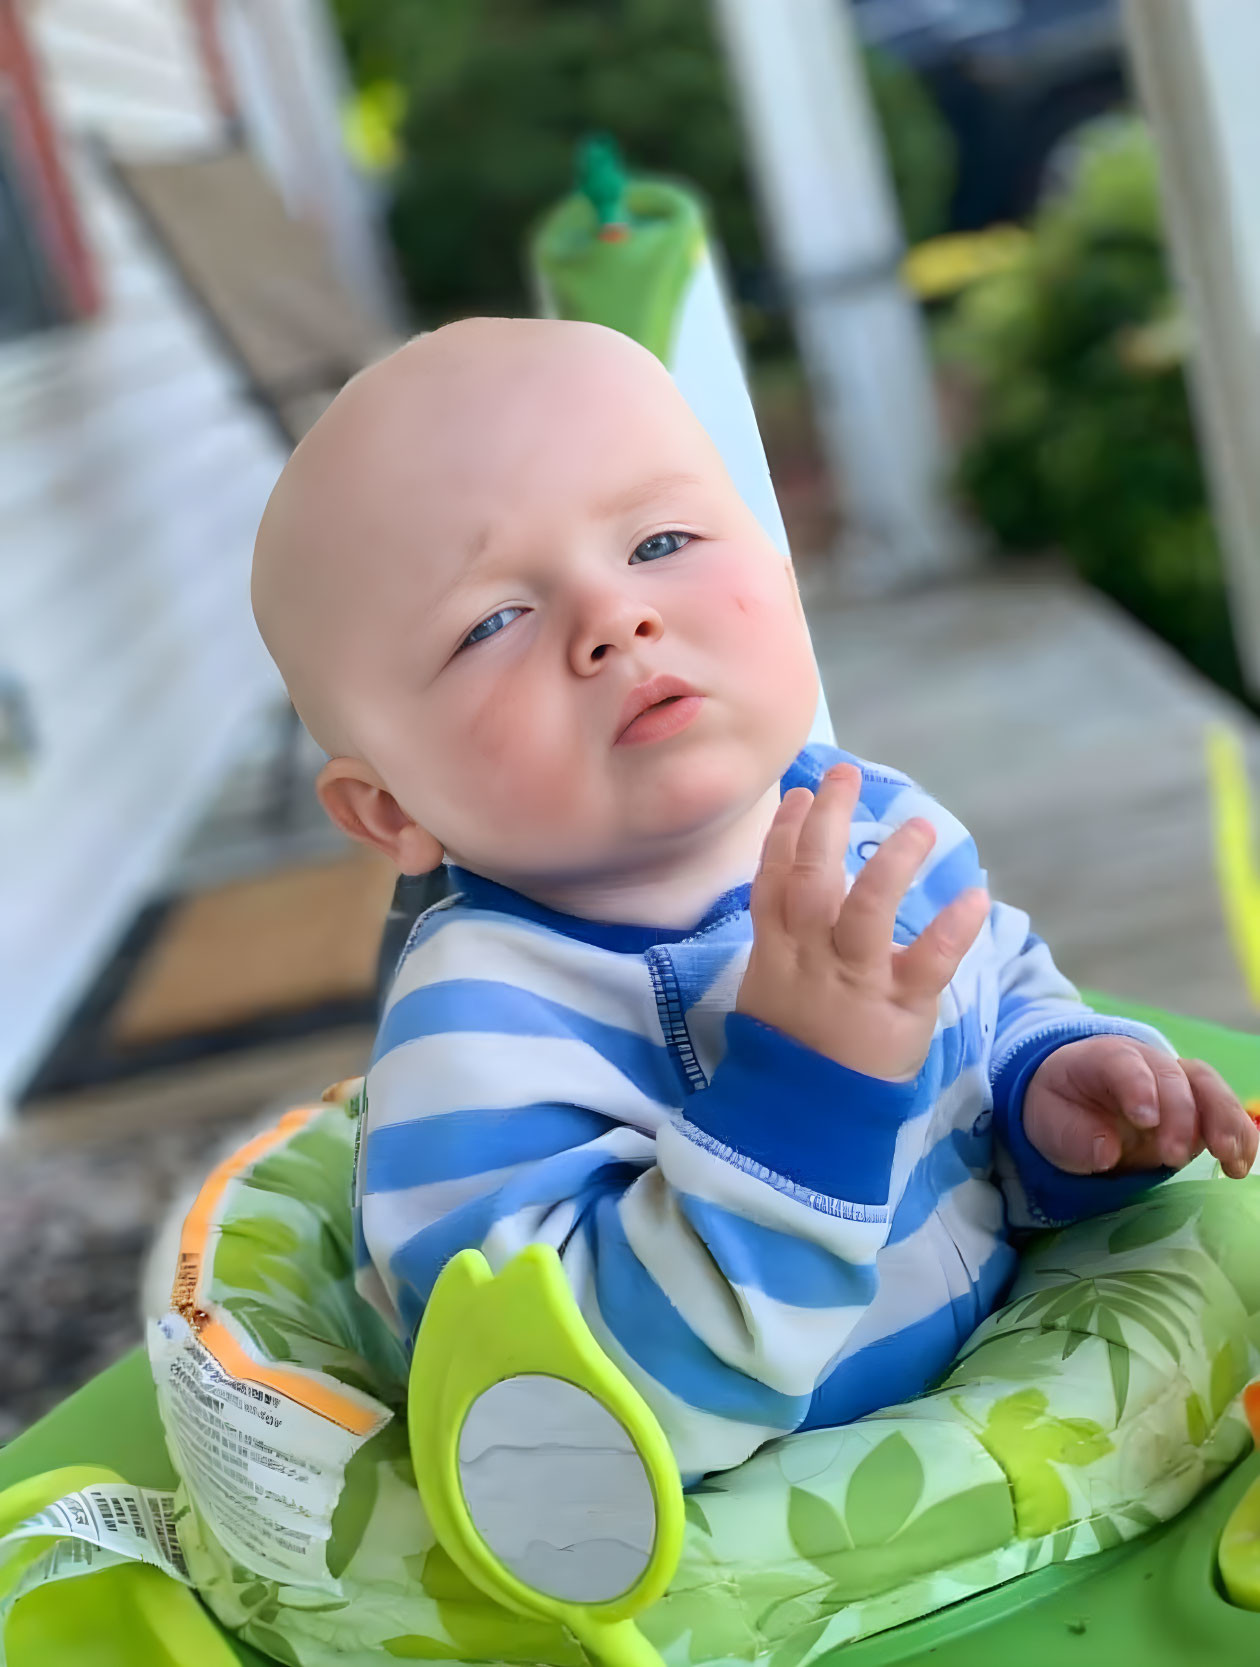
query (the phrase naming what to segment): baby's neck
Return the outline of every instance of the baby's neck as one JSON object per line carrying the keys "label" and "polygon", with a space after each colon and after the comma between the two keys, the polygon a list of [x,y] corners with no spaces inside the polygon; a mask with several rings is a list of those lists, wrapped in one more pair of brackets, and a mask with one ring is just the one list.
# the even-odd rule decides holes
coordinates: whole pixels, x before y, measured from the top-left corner
{"label": "baby's neck", "polygon": [[672,854],[667,864],[609,875],[530,883],[522,889],[535,901],[564,913],[591,920],[684,929],[698,922],[721,893],[753,879],[763,844],[781,798],[777,781],[751,810],[716,835],[712,841],[698,842],[695,850]]}

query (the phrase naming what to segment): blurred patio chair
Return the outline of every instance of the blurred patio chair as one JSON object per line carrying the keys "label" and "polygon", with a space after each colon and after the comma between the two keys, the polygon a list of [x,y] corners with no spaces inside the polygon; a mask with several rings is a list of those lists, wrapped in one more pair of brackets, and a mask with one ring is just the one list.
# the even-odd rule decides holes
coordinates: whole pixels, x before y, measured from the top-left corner
{"label": "blurred patio chair", "polygon": [[[315,223],[290,216],[278,191],[247,149],[235,147],[220,152],[166,159],[127,160],[106,153],[106,164],[185,290],[191,302],[241,376],[246,393],[267,415],[287,448],[297,444],[349,377],[397,345],[399,340],[362,305],[335,272],[323,232]],[[264,821],[275,829],[290,825],[297,801],[299,720],[290,707],[274,762]]]}
{"label": "blurred patio chair", "polygon": [[348,378],[397,344],[397,338],[367,310],[335,273],[322,229],[312,222],[290,216],[278,191],[247,150],[236,148],[192,157],[139,161],[108,157],[110,169],[180,279],[191,300],[241,374],[250,395],[270,415],[286,444],[295,445]]}

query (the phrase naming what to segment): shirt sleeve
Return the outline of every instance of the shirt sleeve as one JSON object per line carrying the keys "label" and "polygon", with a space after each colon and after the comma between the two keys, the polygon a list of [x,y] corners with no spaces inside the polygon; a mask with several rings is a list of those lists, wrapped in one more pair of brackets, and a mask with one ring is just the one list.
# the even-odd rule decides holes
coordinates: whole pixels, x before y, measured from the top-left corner
{"label": "shirt sleeve", "polygon": [[999,1005],[990,1065],[998,1169],[1012,1225],[1027,1227],[1059,1226],[1114,1210],[1168,1176],[1165,1169],[1117,1175],[1079,1176],[1067,1173],[1047,1161],[1030,1142],[1023,1127],[1024,1094],[1037,1069],[1056,1048],[1088,1036],[1110,1034],[1126,1035],[1172,1055],[1176,1052],[1158,1031],[1142,1023],[1093,1013],[1055,965],[1046,944],[1031,930],[1027,914],[998,902],[989,917],[995,955],[999,964]]}
{"label": "shirt sleeve", "polygon": [[[646,1103],[649,1067],[626,1041],[540,1034],[557,1016],[530,1010],[537,997],[520,989],[496,997],[501,1027],[510,1005],[518,1035],[481,1036],[451,1027],[436,1035],[421,1017],[416,1045],[392,1049],[369,1073],[355,1212],[361,1288],[412,1334],[435,1279],[452,1254],[475,1246],[498,1268],[530,1242],[554,1245],[594,1337],[644,1395],[670,1440],[685,1476],[729,1467],[804,1421],[815,1388],[876,1294],[876,1260],[891,1223],[890,1180],[899,1130],[934,1098],[929,1067],[910,1084],[864,1079],[742,1014],[727,1019],[728,1051],[708,1088],[688,1097],[685,1117]],[[444,1109],[416,1116],[423,1081],[441,1088],[427,1099]],[[538,1062],[549,1059],[545,1090]]]}

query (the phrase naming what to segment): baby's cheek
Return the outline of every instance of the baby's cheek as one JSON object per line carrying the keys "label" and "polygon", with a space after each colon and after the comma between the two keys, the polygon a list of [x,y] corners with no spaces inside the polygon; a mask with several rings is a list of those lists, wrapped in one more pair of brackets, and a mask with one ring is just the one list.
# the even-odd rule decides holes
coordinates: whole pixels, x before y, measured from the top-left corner
{"label": "baby's cheek", "polygon": [[785,585],[744,582],[710,598],[708,604],[720,647],[729,656],[737,656],[751,670],[776,676],[804,658],[808,663],[811,658],[807,632],[801,615]]}
{"label": "baby's cheek", "polygon": [[503,688],[480,705],[457,747],[458,768],[468,787],[467,802],[479,804],[482,813],[509,838],[527,836],[532,828],[550,829],[573,796],[575,763],[571,749],[560,744],[566,728],[545,700],[523,690]]}

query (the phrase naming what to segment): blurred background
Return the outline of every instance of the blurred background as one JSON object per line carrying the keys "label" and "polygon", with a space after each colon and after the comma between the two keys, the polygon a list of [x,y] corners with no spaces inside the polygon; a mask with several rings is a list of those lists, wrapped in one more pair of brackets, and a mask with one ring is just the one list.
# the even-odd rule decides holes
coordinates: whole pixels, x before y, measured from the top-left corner
{"label": "blurred background", "polygon": [[912,772],[972,827],[997,892],[1024,907],[1082,986],[1258,1029],[1247,884],[1217,876],[1240,781],[1210,769],[1206,735],[1223,722],[1254,762],[1260,680],[1260,113],[1260,9],[1205,0],[330,0],[0,0],[0,1443],[140,1338],[137,1286],[144,1249],[171,1204],[252,1122],[362,1070],[371,1038],[383,921],[397,877],[324,824],[311,788],[322,758],[296,722],[251,624],[247,569],[259,513],[289,450],[348,377],[411,333],[463,315],[538,311],[545,217],[561,209],[634,241],[623,175],[672,180],[699,206],[730,307],[841,745]]}

